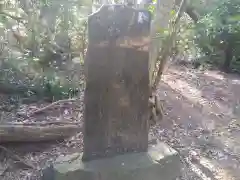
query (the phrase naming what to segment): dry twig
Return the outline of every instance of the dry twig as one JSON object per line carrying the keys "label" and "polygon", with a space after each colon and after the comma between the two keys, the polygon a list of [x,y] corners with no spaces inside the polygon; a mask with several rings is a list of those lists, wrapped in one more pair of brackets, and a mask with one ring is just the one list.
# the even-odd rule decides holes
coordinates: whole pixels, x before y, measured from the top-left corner
{"label": "dry twig", "polygon": [[5,147],[0,145],[0,149],[4,150],[6,152],[12,156],[13,158],[17,160],[23,164],[27,167],[33,169],[35,169],[35,167],[31,164],[28,162],[27,162],[16,154],[11,151]]}
{"label": "dry twig", "polygon": [[33,111],[26,115],[24,114],[19,113],[17,114],[26,118],[28,118],[34,115],[42,113],[47,110],[55,106],[56,105],[58,105],[60,103],[67,103],[72,102],[78,100],[76,99],[63,99],[65,100],[60,100],[52,103],[46,106]]}

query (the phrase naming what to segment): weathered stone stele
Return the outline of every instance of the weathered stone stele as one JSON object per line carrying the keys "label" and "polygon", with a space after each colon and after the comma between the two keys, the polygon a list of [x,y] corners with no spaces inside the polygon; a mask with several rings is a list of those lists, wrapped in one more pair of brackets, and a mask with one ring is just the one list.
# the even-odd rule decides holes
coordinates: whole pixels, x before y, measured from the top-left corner
{"label": "weathered stone stele", "polygon": [[148,46],[149,42],[150,22],[151,18],[149,12],[138,10],[122,5],[104,5],[101,9],[89,18],[89,44],[85,62],[86,86],[85,93],[84,152],[58,158],[52,166],[44,170],[43,176],[42,180],[173,180],[180,175],[180,159],[178,153],[167,145],[156,141],[155,144],[148,147],[148,129],[147,125],[148,115],[149,81],[149,74],[148,67],[149,51]]}
{"label": "weathered stone stele", "polygon": [[85,116],[84,149],[83,160],[90,160],[103,157],[108,157],[129,152],[142,152],[147,150],[148,142],[148,130],[147,126],[148,112],[149,83],[148,64],[148,46],[150,26],[150,12],[138,10],[122,5],[105,5],[97,12],[89,17],[88,23],[89,35],[89,43],[85,63],[86,82],[85,97]]}

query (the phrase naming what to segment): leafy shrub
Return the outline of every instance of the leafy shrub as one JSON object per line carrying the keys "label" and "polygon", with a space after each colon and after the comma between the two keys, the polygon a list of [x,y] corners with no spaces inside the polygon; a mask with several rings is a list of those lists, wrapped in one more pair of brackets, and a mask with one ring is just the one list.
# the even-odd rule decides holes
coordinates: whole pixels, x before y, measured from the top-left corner
{"label": "leafy shrub", "polygon": [[25,1],[7,0],[0,8],[0,54],[1,58],[0,63],[0,86],[6,86],[7,90],[11,89],[11,92],[20,94],[28,97],[33,95],[40,96],[41,99],[45,97],[51,100],[56,100],[73,96],[78,92],[79,84],[82,83],[81,74],[73,62],[73,58],[77,57],[82,60],[84,59],[87,41],[87,31],[86,16],[90,13],[92,1],[85,0],[81,1],[70,0],[66,1],[52,0],[30,1],[27,4]]}
{"label": "leafy shrub", "polygon": [[[224,0],[222,1],[218,1],[216,8],[201,18],[195,27],[195,33],[194,42],[196,43],[203,53],[210,57],[211,60],[218,65],[221,65],[224,70],[228,71],[231,69],[236,69],[239,71],[240,66],[236,65],[240,58],[240,55],[238,51],[240,43],[240,0]],[[216,57],[219,57],[218,61],[216,61]]]}

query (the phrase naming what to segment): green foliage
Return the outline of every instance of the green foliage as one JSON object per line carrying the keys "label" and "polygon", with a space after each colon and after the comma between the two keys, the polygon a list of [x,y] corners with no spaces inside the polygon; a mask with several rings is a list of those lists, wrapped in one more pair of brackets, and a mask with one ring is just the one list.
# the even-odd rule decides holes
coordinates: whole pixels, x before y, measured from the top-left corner
{"label": "green foliage", "polygon": [[219,59],[219,63],[224,61],[224,66],[228,66],[228,61],[233,63],[234,65],[234,61],[239,60],[240,56],[238,50],[240,47],[240,0],[223,0],[218,2],[216,8],[201,18],[194,28],[195,32],[194,42],[200,47],[201,51],[207,55],[212,57],[219,56],[219,54],[224,54],[223,58],[225,60]]}
{"label": "green foliage", "polygon": [[[21,78],[18,73],[9,74],[3,79],[12,79],[16,81],[22,82],[23,89],[29,88],[33,94],[41,94],[55,100],[75,95],[78,91],[79,85],[82,81],[78,74],[73,75],[81,64],[72,61],[73,58],[84,60],[87,41],[87,31],[86,16],[91,13],[92,5],[92,1],[88,0],[79,1],[77,0],[47,0],[33,1],[27,0],[23,1],[13,0],[6,0],[4,7],[0,9],[2,12],[0,15],[0,55],[2,59],[0,61],[0,72],[2,72],[2,60],[7,58],[9,66],[8,69],[12,68],[17,71],[21,72]],[[66,80],[68,76],[74,78],[72,81]]]}
{"label": "green foliage", "polygon": [[150,5],[146,8],[152,13],[150,14],[154,15],[156,10],[156,6],[152,5]]}
{"label": "green foliage", "polygon": [[48,77],[45,76],[43,79],[43,83],[42,86],[44,90],[44,96],[49,98],[51,100],[57,100],[61,99],[70,98],[76,96],[79,92],[79,88],[76,86],[75,88],[71,82],[61,82],[61,80],[58,76],[54,76]]}

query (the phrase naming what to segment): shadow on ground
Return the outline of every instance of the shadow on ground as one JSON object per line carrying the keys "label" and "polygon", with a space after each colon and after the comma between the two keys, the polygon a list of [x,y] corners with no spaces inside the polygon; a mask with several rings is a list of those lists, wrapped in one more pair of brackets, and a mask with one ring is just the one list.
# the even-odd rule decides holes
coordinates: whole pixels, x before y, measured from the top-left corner
{"label": "shadow on ground", "polygon": [[185,68],[170,67],[166,73],[159,88],[159,97],[164,100],[165,113],[165,117],[163,121],[158,127],[154,127],[154,131],[158,138],[166,142],[177,149],[183,157],[186,167],[184,168],[183,179],[192,179],[231,180],[236,180],[240,179],[240,143],[238,140],[240,137],[240,127],[236,107],[240,98],[240,84],[236,83],[240,77],[222,74],[216,71],[197,71]]}

